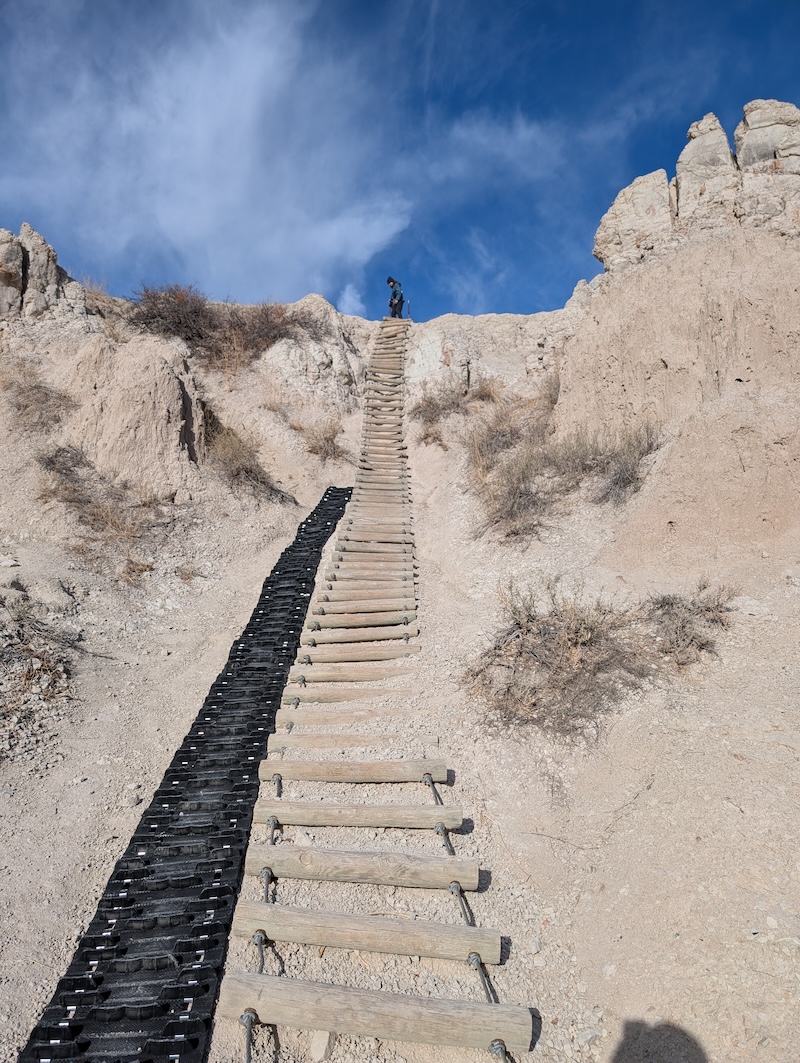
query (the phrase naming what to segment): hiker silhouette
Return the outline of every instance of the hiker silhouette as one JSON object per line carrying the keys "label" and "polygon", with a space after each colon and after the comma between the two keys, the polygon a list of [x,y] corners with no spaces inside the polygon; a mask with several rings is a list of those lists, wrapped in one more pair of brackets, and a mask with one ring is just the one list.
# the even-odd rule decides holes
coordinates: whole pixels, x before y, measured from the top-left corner
{"label": "hiker silhouette", "polygon": [[684,1030],[669,1023],[659,1023],[653,1026],[641,1021],[630,1021],[625,1023],[623,1038],[612,1058],[611,1063],[709,1063],[707,1055],[696,1040]]}

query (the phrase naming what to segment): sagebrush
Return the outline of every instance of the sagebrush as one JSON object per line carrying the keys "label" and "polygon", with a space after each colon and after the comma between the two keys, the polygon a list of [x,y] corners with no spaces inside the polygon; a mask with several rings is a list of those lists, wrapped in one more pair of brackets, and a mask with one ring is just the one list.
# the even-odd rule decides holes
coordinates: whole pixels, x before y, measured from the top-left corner
{"label": "sagebrush", "polygon": [[689,595],[667,594],[654,596],[642,605],[624,606],[600,595],[586,600],[579,589],[566,590],[556,578],[533,589],[511,584],[501,593],[502,625],[494,640],[465,674],[465,684],[483,701],[490,721],[508,726],[532,725],[554,736],[569,741],[597,739],[604,717],[627,695],[641,688],[667,667],[686,666],[714,649],[713,629],[728,625],[734,588],[714,587],[704,580]]}
{"label": "sagebrush", "polygon": [[303,334],[319,341],[325,336],[325,324],[306,309],[275,303],[245,305],[213,302],[193,285],[168,284],[162,287],[143,286],[136,294],[128,317],[134,326],[158,335],[183,339],[200,361],[229,375],[234,375],[279,340],[286,338],[298,338]]}
{"label": "sagebrush", "polygon": [[484,518],[479,525],[480,532],[493,529],[506,538],[528,537],[538,533],[562,501],[585,483],[594,484],[594,501],[620,504],[638,490],[643,481],[643,459],[660,445],[660,431],[650,422],[633,425],[616,433],[591,432],[580,425],[568,433],[555,434],[551,419],[559,388],[557,374],[547,376],[537,394],[530,398],[500,393],[484,411],[473,411],[462,434],[465,449],[468,485],[483,503]]}

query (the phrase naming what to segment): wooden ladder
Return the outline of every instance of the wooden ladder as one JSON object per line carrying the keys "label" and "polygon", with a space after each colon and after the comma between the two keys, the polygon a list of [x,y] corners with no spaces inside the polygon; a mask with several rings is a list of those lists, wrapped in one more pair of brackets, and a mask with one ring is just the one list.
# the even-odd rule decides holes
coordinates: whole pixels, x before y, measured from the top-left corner
{"label": "wooden ladder", "polygon": [[[298,654],[284,690],[266,760],[258,767],[262,790],[255,807],[254,824],[269,827],[271,845],[250,841],[245,874],[262,878],[265,901],[239,900],[233,924],[233,936],[260,943],[286,943],[465,962],[479,969],[485,989],[484,965],[501,963],[501,933],[466,923],[454,924],[285,906],[271,900],[270,886],[288,879],[394,886],[409,889],[445,890],[456,895],[466,919],[464,892],[478,890],[478,861],[455,855],[448,831],[461,827],[465,816],[458,805],[442,803],[436,785],[448,782],[448,766],[435,756],[439,740],[430,734],[416,737],[423,756],[405,756],[400,735],[375,735],[368,730],[373,721],[409,718],[416,713],[404,683],[420,650],[412,494],[403,434],[404,360],[408,321],[384,319],[366,371],[362,446],[354,490],[310,605]],[[249,1038],[254,1022],[390,1040],[504,1051],[528,1051],[534,1030],[529,1007],[381,992],[228,969],[222,984],[218,1012],[222,1019],[243,1022]],[[448,856],[274,844],[276,831],[288,825],[433,830],[444,840]],[[371,803],[283,799],[283,782],[313,782],[332,785],[418,784],[433,791],[434,803]],[[384,759],[350,759],[365,748],[395,754]]]}

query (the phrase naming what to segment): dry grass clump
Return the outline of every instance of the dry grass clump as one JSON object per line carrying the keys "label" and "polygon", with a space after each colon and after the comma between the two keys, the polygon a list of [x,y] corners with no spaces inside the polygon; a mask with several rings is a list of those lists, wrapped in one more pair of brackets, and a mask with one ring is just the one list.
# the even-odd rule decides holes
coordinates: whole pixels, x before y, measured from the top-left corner
{"label": "dry grass clump", "polygon": [[85,535],[72,547],[86,562],[96,567],[106,568],[111,564],[118,566],[117,575],[126,583],[138,585],[142,575],[153,567],[150,561],[136,557],[134,551],[137,546],[143,547],[164,519],[158,499],[136,496],[125,481],[113,481],[98,471],[82,450],[73,446],[62,446],[36,454],[36,460],[45,475],[40,486],[39,499],[43,502],[55,501],[67,506],[85,530]]}
{"label": "dry grass clump", "polygon": [[40,700],[49,700],[64,693],[68,685],[71,650],[79,643],[80,637],[66,628],[59,629],[39,617],[36,606],[22,585],[16,581],[0,596],[0,676],[2,680],[2,708],[14,711],[28,696],[37,695]]}
{"label": "dry grass clump", "polygon": [[715,649],[714,632],[729,627],[731,610],[730,602],[738,593],[736,589],[728,586],[712,586],[706,579],[701,579],[691,595],[687,596],[674,593],[651,596],[645,607],[649,618],[655,622],[662,651],[681,666],[695,662],[703,652],[712,653]]}
{"label": "dry grass clump", "polygon": [[213,303],[193,285],[170,284],[163,287],[142,287],[137,293],[128,317],[134,326],[161,336],[177,337],[185,341],[199,360],[231,377],[280,339],[295,338],[305,334],[316,340],[323,338],[325,324],[305,310],[272,303],[244,306],[228,303]]}
{"label": "dry grass clump", "polygon": [[464,682],[484,701],[490,721],[504,725],[533,725],[550,734],[568,741],[597,739],[604,717],[629,693],[639,689],[667,666],[686,666],[715,649],[709,629],[727,626],[734,589],[711,586],[703,580],[689,597],[672,594],[653,596],[645,604],[625,608],[601,597],[585,602],[580,593],[563,591],[558,580],[549,580],[538,590],[510,585],[501,594],[503,625],[492,644],[468,671]]}
{"label": "dry grass clump", "polygon": [[340,418],[332,416],[300,427],[300,431],[304,439],[307,448],[310,453],[319,457],[323,464],[328,461],[340,461],[348,456],[347,450],[339,444],[338,437],[343,431],[342,423]]}
{"label": "dry grass clump", "polygon": [[504,724],[532,724],[549,733],[568,740],[597,737],[602,716],[629,691],[639,688],[654,668],[638,616],[599,597],[593,601],[583,603],[578,596],[563,592],[556,581],[549,581],[540,593],[511,585],[502,593],[503,627],[490,648],[484,652],[465,677],[471,689],[485,701],[491,717]]}
{"label": "dry grass clump", "polygon": [[41,379],[40,368],[29,362],[18,360],[0,372],[0,387],[5,392],[6,400],[14,415],[17,424],[24,432],[49,432],[60,425],[65,418],[78,404],[66,393],[47,384]]}
{"label": "dry grass clump", "polygon": [[202,569],[192,564],[180,564],[175,569],[175,574],[183,583],[190,583],[197,577],[202,575]]}
{"label": "dry grass clump", "polygon": [[645,422],[640,425],[631,427],[615,438],[611,445],[605,448],[602,468],[603,480],[598,497],[599,502],[611,501],[616,504],[624,502],[631,494],[638,490],[642,483],[642,470],[641,463],[644,457],[656,450],[661,444],[660,432],[652,422]]}
{"label": "dry grass clump", "polygon": [[538,532],[559,503],[588,480],[597,483],[595,501],[621,504],[642,485],[642,459],[660,445],[659,433],[653,425],[646,423],[610,437],[580,428],[559,437],[550,433],[551,402],[556,389],[543,388],[535,399],[527,400],[517,398],[495,402],[491,410],[471,425],[464,439],[470,487],[483,502],[485,515],[480,531],[494,529],[506,538],[528,537]]}
{"label": "dry grass clump", "polygon": [[296,504],[294,497],[279,486],[271,475],[261,464],[258,458],[258,449],[253,441],[245,438],[231,428],[222,424],[210,406],[206,405],[204,410],[206,445],[208,459],[234,488],[245,489],[257,497],[286,504]]}
{"label": "dry grass clump", "polygon": [[661,445],[658,427],[646,422],[613,435],[591,432],[580,426],[569,433],[555,436],[551,417],[561,389],[558,372],[548,372],[531,398],[512,395],[496,379],[479,379],[469,389],[453,374],[433,386],[426,387],[409,413],[421,423],[421,443],[437,443],[446,449],[442,425],[447,418],[459,414],[463,419],[461,438],[465,451],[469,487],[483,503],[484,518],[479,527],[480,533],[493,529],[505,538],[526,538],[538,533],[560,503],[587,481],[596,485],[595,501],[621,504],[643,484],[642,459]]}
{"label": "dry grass clump", "polygon": [[443,435],[443,422],[449,417],[455,414],[466,414],[475,408],[476,404],[493,403],[498,401],[501,393],[501,384],[488,378],[478,378],[474,383],[467,386],[453,374],[432,385],[423,384],[422,395],[412,407],[409,412],[410,417],[419,421],[421,426],[420,441],[426,445],[435,443],[448,450]]}

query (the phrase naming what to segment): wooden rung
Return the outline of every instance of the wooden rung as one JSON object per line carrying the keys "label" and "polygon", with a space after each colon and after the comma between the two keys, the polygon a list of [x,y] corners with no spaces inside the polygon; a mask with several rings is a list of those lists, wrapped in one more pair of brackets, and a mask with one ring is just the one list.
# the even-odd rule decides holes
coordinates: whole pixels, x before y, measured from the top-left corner
{"label": "wooden rung", "polygon": [[405,640],[406,636],[410,639],[419,636],[419,626],[414,623],[407,626],[399,625],[391,627],[373,628],[354,628],[328,629],[317,631],[304,631],[301,637],[301,645],[308,646],[358,642],[376,642],[390,640]]}
{"label": "wooden rung", "polygon": [[299,735],[293,732],[288,734],[282,733],[275,733],[268,736],[268,750],[270,754],[290,750],[312,750],[321,749],[342,750],[371,748],[380,749],[397,747],[399,742],[412,741],[424,746],[439,747],[439,737],[430,734],[414,735],[412,739],[404,739],[396,735],[379,735],[363,733],[347,733],[337,732]]}
{"label": "wooden rung", "polygon": [[269,757],[259,764],[259,778],[263,781],[270,781],[275,773],[288,781],[306,781],[356,783],[381,783],[422,782],[424,774],[429,774],[434,782],[446,783],[447,779],[447,769],[444,761],[419,759],[372,761],[296,761],[281,759],[277,757]]}
{"label": "wooden rung", "polygon": [[325,573],[324,578],[327,585],[327,590],[356,590],[363,584],[368,584],[362,589],[367,590],[378,582],[377,590],[387,591],[391,585],[405,585],[405,589],[409,592],[413,591],[416,582],[413,571],[409,572],[389,572],[382,570],[376,574],[372,573],[366,577],[357,569],[353,570],[348,569],[338,569]]}
{"label": "wooden rung", "polygon": [[362,582],[376,582],[375,589],[386,590],[381,585],[399,581],[407,584],[409,590],[415,589],[417,573],[415,569],[404,569],[400,570],[377,563],[372,566],[355,566],[351,564],[338,563],[337,567],[328,570],[324,575],[325,581],[338,584],[344,589],[351,589],[345,586],[345,581],[350,580]]}
{"label": "wooden rung", "polygon": [[294,943],[408,956],[425,956],[466,962],[471,954],[477,953],[485,964],[500,963],[501,945],[500,933],[493,929],[380,916],[314,911],[268,903],[257,903],[240,901],[235,912],[232,928],[234,935],[250,939],[258,930],[263,931],[269,941]]}
{"label": "wooden rung", "polygon": [[416,615],[413,609],[401,611],[344,613],[327,616],[315,616],[307,621],[307,629],[312,630],[321,630],[326,628],[343,627],[378,627],[400,625],[408,625],[416,621]]}
{"label": "wooden rung", "polygon": [[301,704],[323,703],[331,703],[366,699],[371,698],[384,698],[388,696],[408,698],[413,694],[408,688],[376,688],[352,687],[336,684],[328,688],[315,683],[305,687],[294,685],[284,689],[281,701],[283,705],[291,705],[297,702]]}
{"label": "wooden rung", "polygon": [[383,530],[379,527],[372,529],[365,527],[356,528],[351,526],[340,533],[338,541],[346,546],[356,544],[395,545],[403,545],[413,547],[415,540],[413,533],[407,532],[391,532]]}
{"label": "wooden rung", "polygon": [[385,804],[373,805],[359,804],[355,805],[281,800],[270,797],[259,797],[254,807],[254,822],[265,823],[272,817],[277,818],[278,822],[286,825],[354,827],[393,827],[407,829],[434,829],[439,822],[449,829],[458,829],[464,821],[460,805],[413,805]]}
{"label": "wooden rung", "polygon": [[310,706],[302,703],[297,706],[290,705],[281,707],[276,713],[275,724],[276,728],[285,727],[291,725],[295,727],[326,727],[368,723],[375,719],[402,718],[416,716],[418,711],[415,706],[408,704],[389,706],[382,704],[367,707],[354,707],[344,708],[335,704]]}
{"label": "wooden rung", "polygon": [[369,581],[360,581],[355,587],[351,584],[341,587],[328,586],[316,599],[323,607],[329,603],[338,603],[357,600],[362,601],[369,601],[398,599],[406,604],[415,602],[415,590],[413,584],[398,582],[388,585],[384,583],[377,587]]}
{"label": "wooden rung", "polygon": [[346,512],[340,526],[346,531],[350,529],[359,529],[365,532],[374,531],[382,531],[395,532],[408,535],[413,535],[414,527],[414,521],[409,517],[405,519],[376,517],[358,518]]}
{"label": "wooden rung", "polygon": [[223,979],[218,1008],[219,1015],[236,1023],[246,1008],[255,1011],[259,1022],[264,1024],[323,1030],[351,1036],[373,1037],[382,1040],[473,1048],[487,1050],[493,1041],[500,1040],[510,1052],[528,1052],[533,1036],[532,1011],[522,1006],[481,1003],[402,995],[349,988],[291,978],[231,972]]}
{"label": "wooden rung", "polygon": [[346,557],[353,553],[377,555],[391,559],[409,559],[414,557],[414,542],[378,542],[365,537],[356,540],[348,539],[336,541],[333,551]]}
{"label": "wooden rung", "polygon": [[380,682],[416,672],[416,667],[409,665],[399,666],[389,665],[382,667],[371,667],[367,664],[346,662],[345,663],[325,665],[296,665],[291,668],[287,680],[287,685],[321,682],[326,683],[351,682]]}
{"label": "wooden rung", "polygon": [[415,613],[415,599],[413,593],[407,597],[387,597],[371,599],[351,598],[337,601],[333,600],[324,601],[312,607],[312,616],[326,616],[343,613],[385,612],[409,610]]}
{"label": "wooden rung", "polygon": [[419,653],[421,648],[418,643],[412,644],[405,643],[394,646],[381,646],[363,645],[335,647],[330,649],[314,648],[305,647],[299,650],[295,663],[297,665],[367,662],[395,660]]}
{"label": "wooden rung", "polygon": [[393,562],[399,561],[404,562],[413,561],[415,551],[414,542],[396,543],[376,542],[365,538],[357,541],[346,541],[338,540],[333,547],[333,555],[336,560],[341,561],[358,560],[382,564],[386,561]]}
{"label": "wooden rung", "polygon": [[258,875],[264,867],[269,867],[277,878],[387,885],[415,888],[448,889],[453,881],[458,881],[464,891],[476,891],[479,883],[479,865],[477,860],[469,858],[426,856],[389,852],[328,850],[314,847],[303,847],[291,845],[264,845],[251,843],[247,851],[245,867],[247,874]]}
{"label": "wooden rung", "polygon": [[329,564],[329,571],[343,574],[348,573],[363,579],[371,579],[373,574],[381,574],[391,576],[396,580],[413,578],[417,570],[416,565],[409,562],[403,563],[376,557],[370,561],[355,560],[350,558],[339,560],[342,555],[336,555]]}

